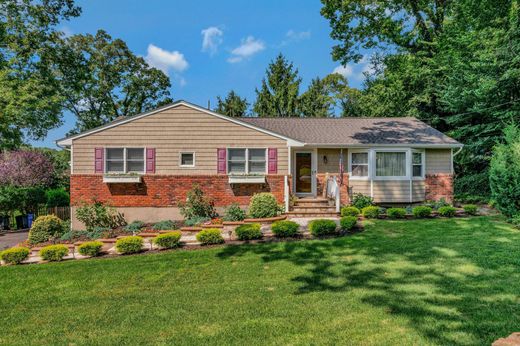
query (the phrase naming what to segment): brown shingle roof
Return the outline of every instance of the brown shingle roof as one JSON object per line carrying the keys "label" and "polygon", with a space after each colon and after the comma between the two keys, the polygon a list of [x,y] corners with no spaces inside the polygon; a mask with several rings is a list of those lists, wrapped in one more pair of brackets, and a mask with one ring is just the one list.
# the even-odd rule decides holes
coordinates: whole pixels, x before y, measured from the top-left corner
{"label": "brown shingle roof", "polygon": [[423,145],[443,145],[452,146],[461,145],[460,143],[421,121],[412,117],[405,117],[369,118],[365,117],[325,118],[261,118],[245,117],[239,119],[250,124],[308,144],[317,145],[337,144],[342,145],[384,144]]}

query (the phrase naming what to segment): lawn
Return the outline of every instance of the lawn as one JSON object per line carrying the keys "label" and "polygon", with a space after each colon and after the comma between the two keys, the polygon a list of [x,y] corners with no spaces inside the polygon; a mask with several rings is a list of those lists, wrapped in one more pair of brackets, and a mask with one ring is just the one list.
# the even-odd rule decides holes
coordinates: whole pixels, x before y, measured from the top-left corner
{"label": "lawn", "polygon": [[334,239],[220,247],[196,251],[176,251],[128,257],[89,260],[52,264],[0,268],[0,344],[52,344],[99,345],[122,344],[323,344],[407,345],[438,344],[462,345],[487,344],[520,329],[520,232],[501,221],[485,217],[467,219],[442,219],[422,221],[367,221],[364,233]]}

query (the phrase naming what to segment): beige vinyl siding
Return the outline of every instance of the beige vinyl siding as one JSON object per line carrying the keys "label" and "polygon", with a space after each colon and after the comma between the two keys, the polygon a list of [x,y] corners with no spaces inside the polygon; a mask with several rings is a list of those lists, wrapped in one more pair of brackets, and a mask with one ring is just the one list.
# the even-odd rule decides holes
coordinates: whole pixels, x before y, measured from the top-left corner
{"label": "beige vinyl siding", "polygon": [[425,184],[424,180],[415,180],[413,181],[412,182],[412,200],[413,202],[417,202],[424,201],[425,199]]}
{"label": "beige vinyl siding", "polygon": [[360,193],[364,195],[369,196],[371,195],[371,191],[370,182],[369,180],[350,180],[349,183],[349,192],[351,195],[358,194]]}
{"label": "beige vinyl siding", "polygon": [[[339,169],[340,149],[318,149],[317,159],[318,173],[332,173],[337,174],[339,173]],[[346,148],[343,151],[343,155],[345,170],[347,169],[346,161],[348,157]],[[324,163],[324,156],[328,157],[327,158],[327,163]]]}
{"label": "beige vinyl siding", "polygon": [[381,181],[375,180],[373,182],[373,197],[375,202],[391,202],[395,203],[404,202],[410,202],[410,180],[385,180]]}
{"label": "beige vinyl siding", "polygon": [[[74,174],[89,174],[94,173],[94,148],[99,147],[145,147],[156,148],[156,174],[173,174],[177,175],[204,174],[217,174],[217,148],[235,147],[240,148],[252,147],[261,148],[278,148],[278,174],[287,174],[288,166],[288,153],[286,141],[265,133],[233,123],[185,106],[179,106],[83,137],[73,141],[73,160]],[[195,168],[184,168],[179,166],[179,158],[180,152],[195,152]]]}
{"label": "beige vinyl siding", "polygon": [[451,173],[451,149],[426,149],[425,154],[425,162],[426,166],[425,170],[426,174]]}

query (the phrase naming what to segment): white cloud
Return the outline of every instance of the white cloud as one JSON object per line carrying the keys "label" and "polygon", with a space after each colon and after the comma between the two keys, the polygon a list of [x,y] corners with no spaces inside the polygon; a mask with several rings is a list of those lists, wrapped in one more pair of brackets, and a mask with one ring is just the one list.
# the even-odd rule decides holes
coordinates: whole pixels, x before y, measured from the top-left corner
{"label": "white cloud", "polygon": [[241,61],[252,56],[257,53],[265,49],[265,44],[260,40],[255,39],[253,36],[249,36],[241,41],[241,45],[237,47],[231,51],[232,56],[228,58],[228,62],[232,63],[236,63]]}
{"label": "white cloud", "polygon": [[297,42],[308,39],[311,37],[311,32],[310,30],[306,31],[302,31],[298,32],[291,29],[287,32],[285,36],[286,38],[282,43],[281,45],[286,45],[292,42]]}
{"label": "white cloud", "polygon": [[150,43],[147,50],[147,55],[145,59],[149,65],[157,68],[161,70],[167,74],[170,68],[176,71],[181,72],[185,70],[189,65],[185,58],[183,54],[177,51],[168,51],[156,46]]}
{"label": "white cloud", "polygon": [[345,65],[347,66],[340,65],[335,68],[332,73],[337,73],[345,77],[346,78],[350,78],[353,74],[353,70],[351,66],[349,65]]}
{"label": "white cloud", "polygon": [[345,66],[341,65],[336,67],[331,73],[338,73],[347,78],[354,79],[360,81],[365,80],[365,73],[372,74],[375,72],[373,67],[370,61],[370,56],[365,56],[356,64],[348,64]]}
{"label": "white cloud", "polygon": [[222,35],[223,37],[223,31],[216,27],[209,27],[201,31],[203,37],[202,46],[202,52],[209,52],[210,55],[214,55],[217,51],[220,44],[222,44],[223,40]]}

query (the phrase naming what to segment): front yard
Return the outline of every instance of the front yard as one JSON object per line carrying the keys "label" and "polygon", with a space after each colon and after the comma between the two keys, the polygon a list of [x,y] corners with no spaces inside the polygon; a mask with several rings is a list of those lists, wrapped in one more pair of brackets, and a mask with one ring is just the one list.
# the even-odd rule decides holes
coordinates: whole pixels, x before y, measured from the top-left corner
{"label": "front yard", "polygon": [[220,247],[196,251],[176,251],[107,259],[98,259],[41,265],[30,265],[0,268],[0,344],[205,344],[453,344],[461,345],[486,344],[520,329],[520,232],[507,224],[488,217],[395,221],[365,221],[365,232],[343,238]]}

